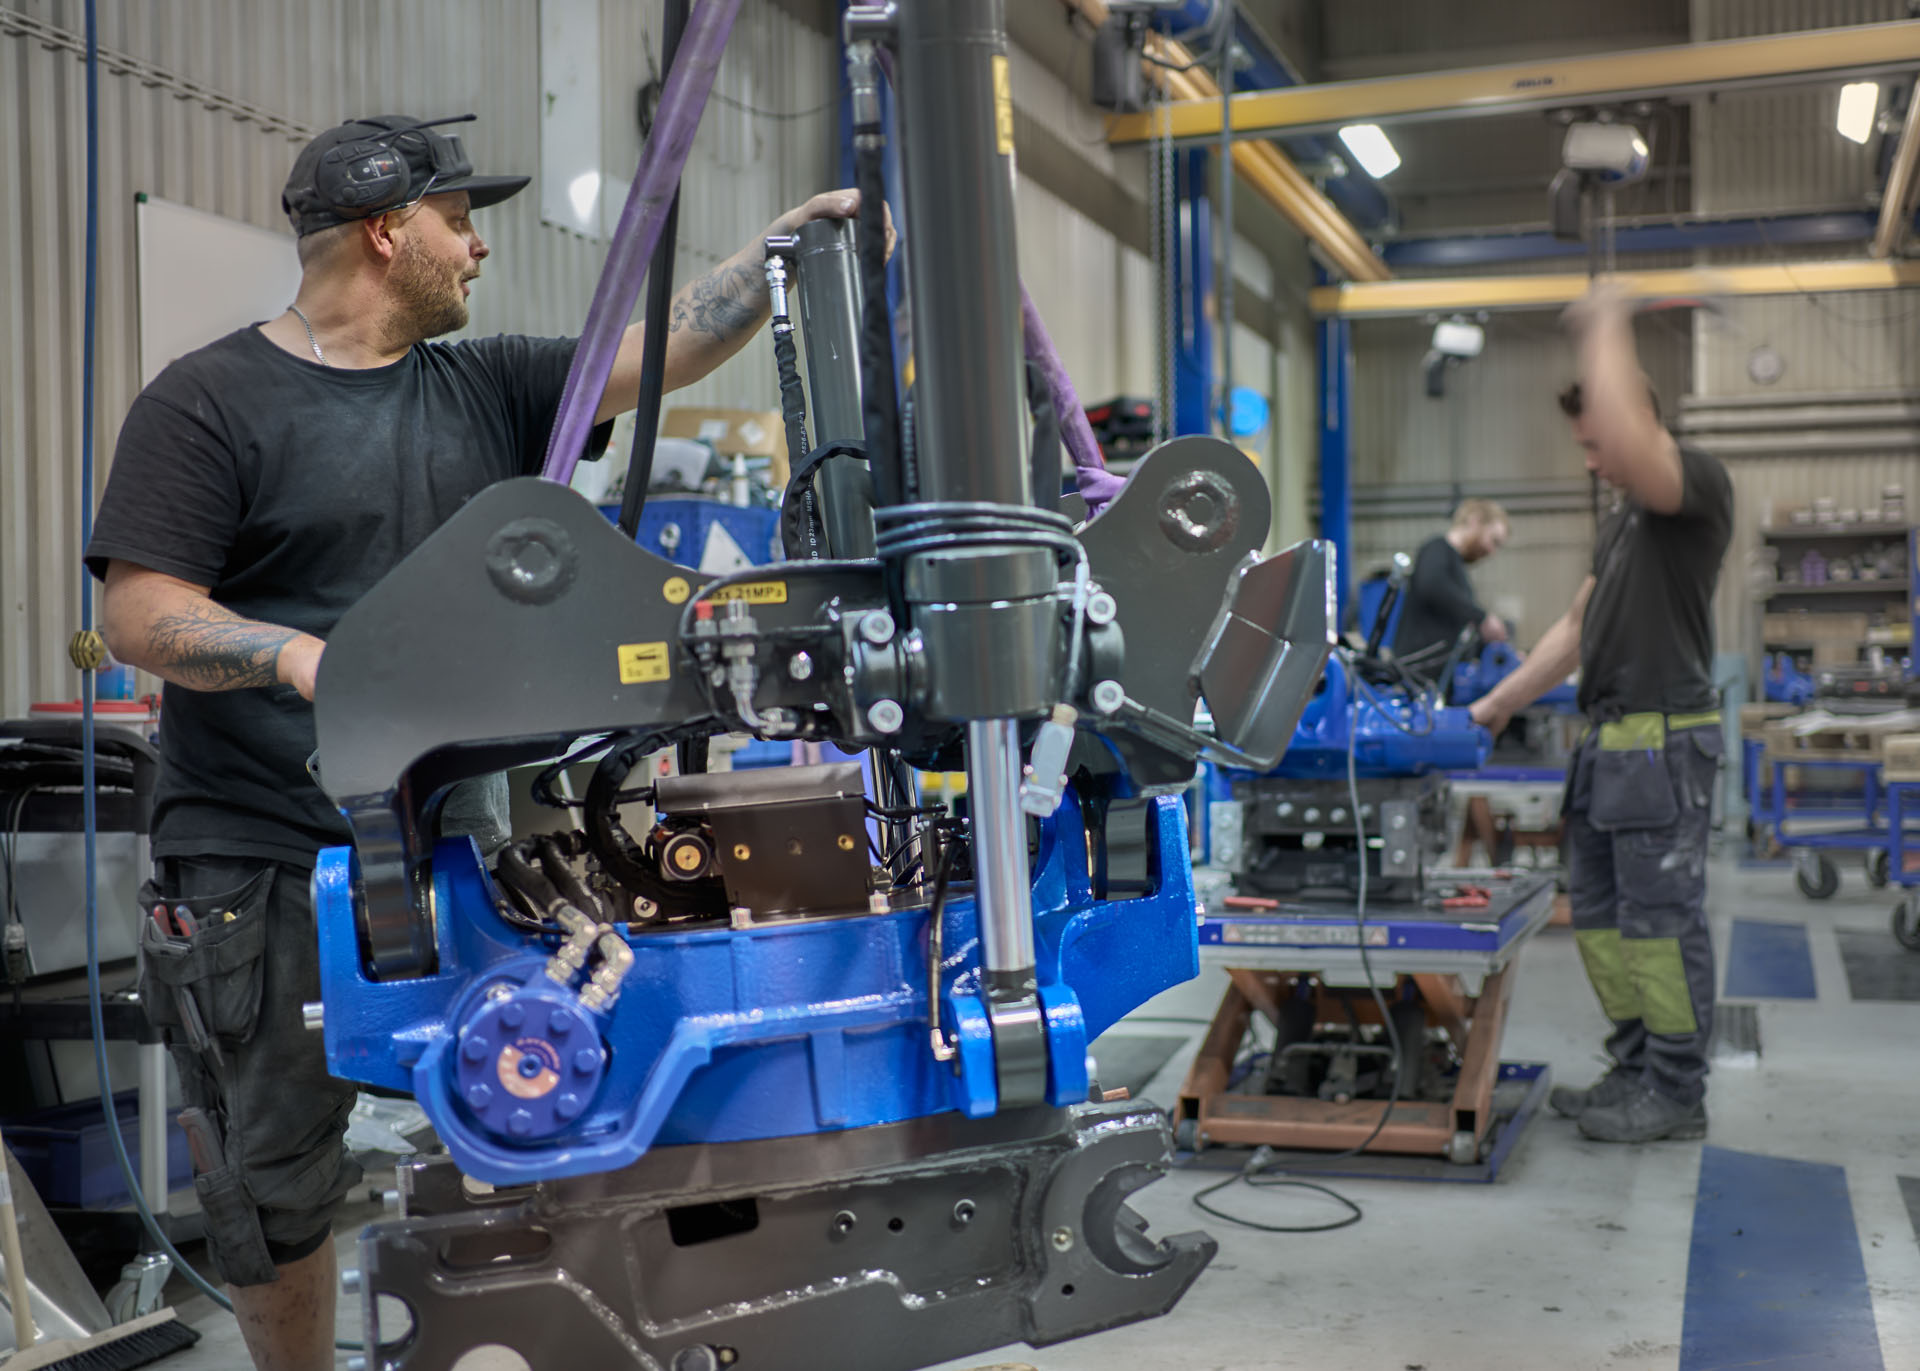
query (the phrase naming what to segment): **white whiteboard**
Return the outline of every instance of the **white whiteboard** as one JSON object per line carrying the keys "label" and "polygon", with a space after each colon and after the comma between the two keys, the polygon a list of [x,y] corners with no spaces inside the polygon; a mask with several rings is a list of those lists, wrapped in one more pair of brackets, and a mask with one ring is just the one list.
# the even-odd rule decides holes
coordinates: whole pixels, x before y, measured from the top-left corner
{"label": "white whiteboard", "polygon": [[136,216],[139,359],[143,387],[171,361],[238,328],[281,315],[296,295],[301,273],[292,237],[162,199],[141,197]]}

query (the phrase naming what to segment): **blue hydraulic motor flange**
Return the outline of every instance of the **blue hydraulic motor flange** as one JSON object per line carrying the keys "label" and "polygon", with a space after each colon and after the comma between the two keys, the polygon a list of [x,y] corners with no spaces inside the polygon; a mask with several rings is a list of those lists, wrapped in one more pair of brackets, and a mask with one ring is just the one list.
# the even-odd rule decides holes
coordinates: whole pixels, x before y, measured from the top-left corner
{"label": "blue hydraulic motor flange", "polygon": [[476,1121],[497,1136],[526,1140],[548,1137],[564,1130],[589,1109],[601,1087],[608,1056],[595,1019],[572,994],[538,974],[517,988],[509,989],[506,982],[495,982],[476,1008],[469,1008],[457,1030],[458,1050],[455,1071],[459,1097]]}

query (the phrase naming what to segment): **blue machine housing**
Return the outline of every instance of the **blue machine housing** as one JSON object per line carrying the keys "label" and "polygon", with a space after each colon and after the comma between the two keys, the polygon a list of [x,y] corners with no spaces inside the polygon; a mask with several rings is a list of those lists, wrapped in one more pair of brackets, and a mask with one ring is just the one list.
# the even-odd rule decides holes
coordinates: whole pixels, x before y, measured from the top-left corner
{"label": "blue machine housing", "polygon": [[[1520,666],[1523,659],[1518,651],[1509,643],[1492,643],[1484,646],[1479,656],[1456,664],[1450,697],[1456,704],[1468,705],[1484,696]],[[1578,712],[1577,687],[1563,682],[1538,696],[1531,707],[1565,713]]]}
{"label": "blue machine housing", "polygon": [[1328,660],[1322,685],[1305,707],[1287,752],[1268,775],[1289,778],[1345,778],[1351,745],[1356,776],[1372,778],[1417,776],[1427,773],[1477,769],[1484,764],[1492,742],[1486,730],[1473,722],[1466,708],[1437,706],[1430,698],[1411,699],[1405,692],[1359,689],[1341,659]]}
{"label": "blue machine housing", "polygon": [[[951,897],[942,917],[942,1025],[957,1053],[950,1064],[935,1060],[928,1035],[929,920],[925,909],[745,927],[628,935],[635,959],[615,1003],[599,1014],[546,974],[551,942],[519,931],[496,913],[496,893],[471,839],[438,844],[432,866],[439,966],[432,976],[379,982],[364,974],[355,930],[352,849],[323,851],[314,875],[328,1067],[337,1077],[414,1093],[463,1172],[500,1186],[617,1169],[657,1146],[772,1138],[862,1127],[952,1111],[983,1118],[998,1108],[994,1061],[973,899]],[[1094,900],[1079,802],[1071,792],[1042,828],[1033,881],[1038,984],[1049,1046],[1048,1101],[1063,1106],[1087,1099],[1086,1044],[1150,996],[1198,974],[1197,926],[1184,805],[1177,796],[1152,800],[1153,894],[1120,902]]]}

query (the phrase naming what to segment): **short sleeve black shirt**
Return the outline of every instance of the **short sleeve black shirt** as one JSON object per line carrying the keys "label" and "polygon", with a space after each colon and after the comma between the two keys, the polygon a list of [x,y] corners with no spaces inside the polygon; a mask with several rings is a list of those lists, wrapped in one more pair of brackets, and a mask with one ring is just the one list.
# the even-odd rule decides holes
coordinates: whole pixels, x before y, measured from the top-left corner
{"label": "short sleeve black shirt", "polygon": [[[117,558],[207,587],[214,600],[239,614],[326,638],[341,614],[479,491],[497,481],[539,471],[577,340],[510,336],[413,346],[399,361],[377,369],[328,368],[289,354],[248,326],[175,361],[135,399],[123,426],[86,559],[96,576]],[[155,856],[260,856],[309,865],[319,848],[348,840],[344,821],[304,768],[315,742],[312,708],[287,686],[204,693],[168,683],[164,694],[152,844]]]}
{"label": "short sleeve black shirt", "polygon": [[1464,559],[1444,535],[1431,538],[1419,549],[1407,586],[1394,644],[1395,654],[1403,658],[1438,644],[1453,645],[1464,628],[1486,618],[1476,598]]}
{"label": "short sleeve black shirt", "polygon": [[1640,712],[1687,713],[1711,711],[1719,705],[1712,674],[1714,639],[1712,600],[1731,533],[1733,510],[1731,482],[1722,463],[1704,452],[1682,446],[1683,495],[1680,509],[1672,514],[1657,514],[1629,500],[1603,523],[1596,540],[1593,568],[1595,583],[1582,621],[1580,707],[1590,718],[1605,721]]}

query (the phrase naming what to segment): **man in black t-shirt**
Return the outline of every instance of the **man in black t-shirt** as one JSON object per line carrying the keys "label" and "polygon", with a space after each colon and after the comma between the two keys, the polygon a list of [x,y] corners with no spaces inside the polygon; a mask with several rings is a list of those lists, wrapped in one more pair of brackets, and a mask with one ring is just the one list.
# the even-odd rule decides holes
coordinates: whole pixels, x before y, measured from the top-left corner
{"label": "man in black t-shirt", "polygon": [[1625,496],[1597,533],[1592,570],[1570,607],[1518,669],[1472,708],[1474,719],[1493,729],[1580,665],[1579,702],[1590,728],[1570,764],[1564,814],[1573,923],[1583,962],[1614,1031],[1607,1043],[1615,1066],[1590,1089],[1556,1088],[1550,1101],[1589,1137],[1614,1143],[1704,1137],[1707,1125],[1704,1100],[1715,971],[1705,909],[1707,851],[1713,791],[1723,747],[1713,666],[1712,599],[1732,527],[1732,489],[1725,467],[1704,452],[1678,446],[1661,424],[1633,348],[1630,307],[1615,286],[1602,282],[1568,313],[1579,342],[1582,379],[1559,397],[1592,470]]}
{"label": "man in black t-shirt", "polygon": [[1393,646],[1397,659],[1416,658],[1436,673],[1464,629],[1474,626],[1484,642],[1505,641],[1508,635],[1504,622],[1481,608],[1466,568],[1490,557],[1506,543],[1511,525],[1501,505],[1486,499],[1469,499],[1458,505],[1448,532],[1430,539],[1419,548],[1406,589]]}
{"label": "man in black t-shirt", "polygon": [[[320,848],[350,841],[344,821],[304,770],[315,739],[310,699],[326,637],[341,614],[475,494],[495,481],[539,472],[577,340],[498,336],[446,344],[426,341],[466,325],[468,297],[488,252],[470,213],[516,194],[528,177],[475,177],[458,140],[412,118],[380,115],[323,132],[297,158],[281,201],[295,230],[303,280],[289,311],[174,361],[131,405],[86,558],[106,584],[104,630],[115,657],[165,678],[161,770],[152,819],[156,877],[142,904],[187,905],[200,924],[160,984],[153,955],[143,959],[143,997],[155,1022],[182,1027],[173,981],[197,979],[218,1054],[174,1044],[185,1091],[220,1127],[225,1165],[198,1177],[212,1256],[231,1285],[237,1315],[255,1365],[285,1371],[331,1368],[336,1278],[330,1232],[332,1210],[359,1174],[341,1142],[355,1089],[327,1075],[321,1036],[303,1029],[301,1003],[319,999],[317,947],[307,881]],[[768,312],[759,238],[677,294],[664,363],[668,389],[697,381],[739,350]],[[603,425],[638,402],[641,325],[628,328],[595,415]],[[810,219],[853,215],[855,193],[818,195],[766,229],[790,234]],[[457,832],[484,827],[492,806],[478,804]]]}

